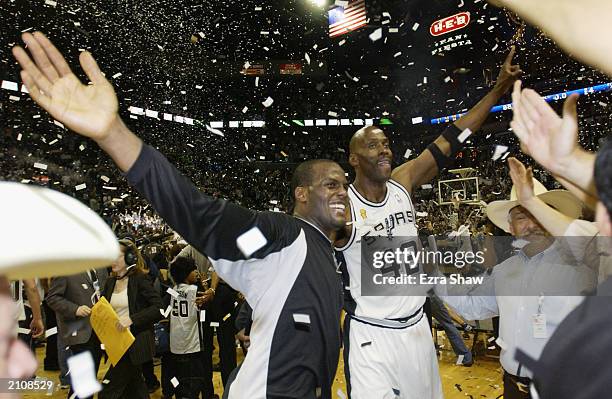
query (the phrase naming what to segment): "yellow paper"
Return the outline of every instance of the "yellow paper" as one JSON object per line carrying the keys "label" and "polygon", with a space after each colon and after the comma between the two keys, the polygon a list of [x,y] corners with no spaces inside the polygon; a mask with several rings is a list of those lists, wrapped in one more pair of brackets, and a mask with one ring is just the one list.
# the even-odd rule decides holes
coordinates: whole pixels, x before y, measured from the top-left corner
{"label": "yellow paper", "polygon": [[103,296],[94,306],[91,313],[90,320],[91,325],[97,336],[104,347],[113,366],[115,366],[130,347],[135,339],[129,329],[119,331],[116,326],[119,320],[118,316],[108,301]]}

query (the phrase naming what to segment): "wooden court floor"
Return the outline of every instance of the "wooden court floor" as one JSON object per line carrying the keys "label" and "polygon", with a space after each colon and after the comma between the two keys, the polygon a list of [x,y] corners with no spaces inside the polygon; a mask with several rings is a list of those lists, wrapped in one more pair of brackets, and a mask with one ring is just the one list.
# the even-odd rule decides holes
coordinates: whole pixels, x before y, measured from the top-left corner
{"label": "wooden court floor", "polygon": [[[440,333],[438,340],[440,346],[439,359],[440,372],[445,399],[463,399],[467,398],[476,399],[484,398],[497,399],[502,397],[503,389],[501,379],[502,374],[498,359],[489,357],[484,355],[485,343],[481,343],[479,352],[472,367],[464,367],[455,364],[457,359],[444,335]],[[333,388],[333,398],[341,399],[337,392],[341,390],[346,396],[346,386],[344,378],[342,355]],[[68,390],[62,390],[56,385],[56,390],[51,394],[23,394],[24,399],[42,398],[63,399],[67,397]],[[41,365],[36,375],[58,381],[58,372],[43,371]],[[223,390],[222,390],[220,373],[216,372],[213,375],[216,393],[221,397]],[[36,353],[40,366],[43,362],[45,347],[37,348]],[[108,364],[103,364],[97,377],[101,381],[108,368]],[[151,395],[151,399],[161,399],[161,388]],[[155,367],[156,376],[160,377],[160,365]],[[242,351],[238,350],[239,363],[242,359]],[[213,356],[214,362],[218,361],[217,352]],[[471,342],[465,341],[469,348]]]}

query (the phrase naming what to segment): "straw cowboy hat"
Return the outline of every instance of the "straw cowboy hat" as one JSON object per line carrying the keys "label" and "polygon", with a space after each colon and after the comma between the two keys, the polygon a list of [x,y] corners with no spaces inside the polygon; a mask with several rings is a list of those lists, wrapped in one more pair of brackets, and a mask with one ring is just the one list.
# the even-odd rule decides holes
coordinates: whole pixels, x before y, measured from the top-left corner
{"label": "straw cowboy hat", "polygon": [[[533,178],[534,188],[534,194],[545,203],[553,207],[560,212],[571,218],[576,218],[580,217],[582,209],[582,202],[575,196],[567,190],[552,190],[548,191],[539,181]],[[509,213],[511,209],[519,205],[517,198],[515,186],[513,185],[510,196],[510,200],[504,200],[494,201],[488,204],[486,208],[486,213],[491,222],[500,228],[509,233],[510,229],[508,218]]]}
{"label": "straw cowboy hat", "polygon": [[2,248],[0,255],[0,274],[14,280],[37,277],[41,278],[74,274],[94,268],[98,268],[110,265],[119,255],[119,245],[113,232],[101,218],[89,208],[74,198],[56,191],[49,189],[11,182],[0,182],[0,196],[2,203],[0,210],[0,218],[2,225],[0,232],[0,244]]}

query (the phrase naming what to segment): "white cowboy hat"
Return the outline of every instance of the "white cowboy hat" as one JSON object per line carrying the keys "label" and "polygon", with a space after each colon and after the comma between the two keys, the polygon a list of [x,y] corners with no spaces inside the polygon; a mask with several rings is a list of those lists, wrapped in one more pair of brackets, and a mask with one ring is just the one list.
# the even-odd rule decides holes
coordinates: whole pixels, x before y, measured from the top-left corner
{"label": "white cowboy hat", "polygon": [[[575,196],[567,190],[552,190],[548,191],[539,181],[533,178],[534,188],[534,194],[545,203],[553,207],[560,212],[571,218],[576,218],[580,217],[582,209],[582,202]],[[488,204],[486,208],[486,213],[491,222],[508,233],[510,232],[508,217],[510,210],[519,205],[517,198],[515,186],[513,185],[510,196],[510,200],[504,200],[494,201]]]}
{"label": "white cowboy hat", "polygon": [[0,196],[2,203],[0,210],[0,218],[2,225],[0,232],[0,241],[2,249],[0,253],[0,274],[12,280],[37,277],[41,278],[74,274],[90,269],[109,266],[119,256],[119,245],[113,232],[101,218],[89,208],[74,198],[53,190],[10,182],[0,182]]}

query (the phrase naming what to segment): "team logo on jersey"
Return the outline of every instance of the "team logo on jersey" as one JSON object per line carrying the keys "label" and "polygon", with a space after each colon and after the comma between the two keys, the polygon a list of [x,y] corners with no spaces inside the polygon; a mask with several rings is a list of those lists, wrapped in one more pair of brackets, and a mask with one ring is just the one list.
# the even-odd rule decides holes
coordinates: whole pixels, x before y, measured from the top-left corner
{"label": "team logo on jersey", "polygon": [[360,209],[360,214],[363,220],[364,218],[364,221],[367,217],[366,210],[364,209]]}

